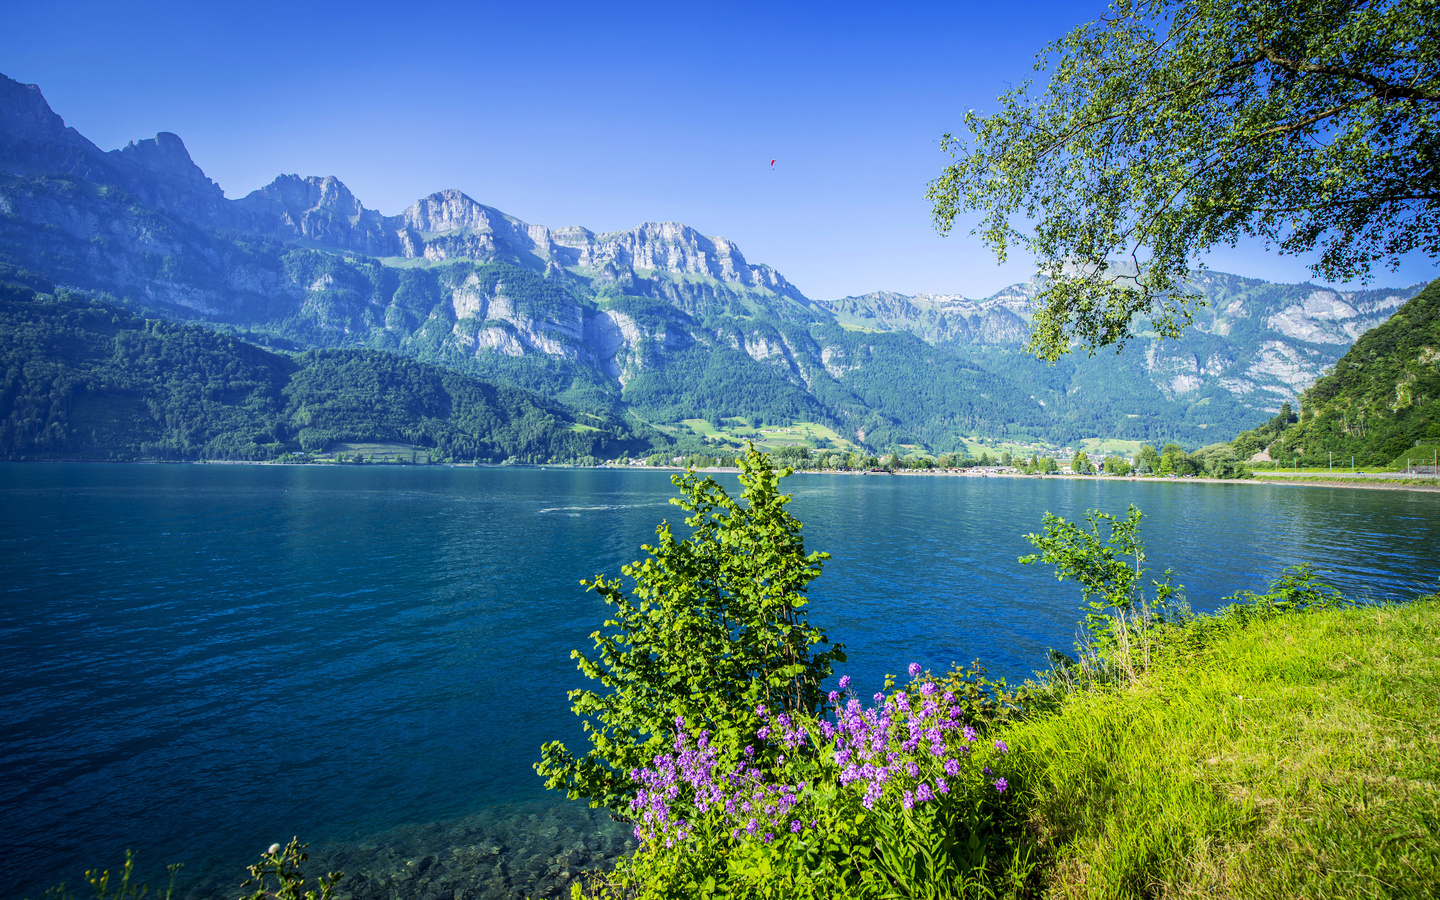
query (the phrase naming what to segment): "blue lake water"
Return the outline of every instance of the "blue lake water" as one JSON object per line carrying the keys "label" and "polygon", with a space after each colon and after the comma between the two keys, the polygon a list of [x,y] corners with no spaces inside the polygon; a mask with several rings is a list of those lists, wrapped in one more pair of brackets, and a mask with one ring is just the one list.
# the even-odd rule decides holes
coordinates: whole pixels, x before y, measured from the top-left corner
{"label": "blue lake water", "polygon": [[[531,769],[541,743],[556,737],[582,743],[564,692],[583,685],[568,652],[586,647],[606,608],[576,582],[635,560],[661,518],[680,519],[667,473],[646,471],[351,467],[137,466],[8,464],[0,473],[0,829],[11,850],[0,859],[0,882],[32,897],[61,880],[77,885],[84,867],[114,866],[131,847],[149,867],[185,860],[191,884],[230,883],[262,847],[297,834],[383,895],[420,868],[495,881],[491,897],[555,892],[559,872],[623,850],[623,834],[596,816],[546,797]],[[833,554],[811,591],[810,618],[849,649],[846,670],[867,693],[914,660],[934,669],[979,658],[996,674],[1020,678],[1042,665],[1047,647],[1070,649],[1079,615],[1079,590],[1040,567],[1016,564],[1046,510],[1076,519],[1089,507],[1120,514],[1133,502],[1147,514],[1142,532],[1153,567],[1171,567],[1195,609],[1211,609],[1237,589],[1260,589],[1286,565],[1314,561],[1347,593],[1399,600],[1433,588],[1440,573],[1440,493],[1233,484],[798,475],[786,482],[810,549]]]}

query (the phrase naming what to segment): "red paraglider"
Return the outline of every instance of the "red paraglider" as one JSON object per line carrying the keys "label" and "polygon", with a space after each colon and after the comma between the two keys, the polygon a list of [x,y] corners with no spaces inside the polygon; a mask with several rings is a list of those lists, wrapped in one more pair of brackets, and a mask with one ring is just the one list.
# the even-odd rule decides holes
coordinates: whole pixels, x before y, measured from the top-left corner
{"label": "red paraglider", "polygon": [[773,170],[776,159],[772,159],[770,164],[772,169]]}

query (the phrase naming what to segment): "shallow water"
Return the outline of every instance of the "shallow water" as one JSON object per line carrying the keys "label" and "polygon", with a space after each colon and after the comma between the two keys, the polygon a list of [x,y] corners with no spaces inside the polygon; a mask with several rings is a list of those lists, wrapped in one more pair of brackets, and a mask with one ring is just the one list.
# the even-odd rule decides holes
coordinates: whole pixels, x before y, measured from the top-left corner
{"label": "shallow water", "polygon": [[[115,866],[130,846],[150,870],[181,860],[189,891],[236,883],[262,847],[295,835],[312,842],[317,861],[352,872],[344,887],[356,897],[554,895],[578,869],[611,858],[624,848],[625,834],[602,816],[547,797],[530,767],[545,739],[580,740],[564,692],[583,684],[569,656],[603,620],[605,606],[576,583],[636,558],[661,518],[680,519],[665,472],[443,468],[10,465],[0,474],[0,829],[11,841],[2,876],[20,895],[79,878],[85,866]],[[1196,609],[1210,609],[1239,588],[1259,589],[1287,564],[1315,561],[1345,590],[1396,600],[1433,587],[1440,572],[1440,494],[1228,484],[802,475],[787,481],[810,548],[833,554],[811,591],[810,618],[849,648],[847,670],[866,693],[913,660],[934,668],[981,658],[994,674],[1021,678],[1074,640],[1080,594],[1041,567],[1016,564],[1047,509],[1073,519],[1092,507],[1120,514],[1132,502],[1148,514],[1142,533],[1154,568],[1172,567]]]}

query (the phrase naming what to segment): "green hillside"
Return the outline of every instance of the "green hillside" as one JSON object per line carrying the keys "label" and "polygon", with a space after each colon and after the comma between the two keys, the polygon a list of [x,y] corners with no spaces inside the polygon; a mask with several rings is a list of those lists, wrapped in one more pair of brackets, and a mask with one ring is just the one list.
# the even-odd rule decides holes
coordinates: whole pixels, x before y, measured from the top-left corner
{"label": "green hillside", "polygon": [[613,455],[650,446],[623,423],[601,415],[582,416],[533,392],[487,382],[390,353],[371,350],[315,350],[295,355],[277,353],[196,325],[146,319],[117,307],[62,291],[48,296],[27,285],[0,284],[0,458],[166,459],[269,459],[288,452],[319,450],[335,442],[404,443],[451,459],[544,461]]}
{"label": "green hillside", "polygon": [[1358,465],[1387,466],[1419,443],[1440,443],[1440,281],[1435,281],[1400,308],[1387,322],[1365,333],[1335,365],[1333,372],[1319,379],[1302,397],[1300,413],[1292,423],[1281,416],[1258,428],[1242,433],[1233,444],[1246,457],[1260,449],[1268,448],[1272,458],[1298,459],[1300,465],[1320,465],[1334,452],[1336,459],[1353,455]]}

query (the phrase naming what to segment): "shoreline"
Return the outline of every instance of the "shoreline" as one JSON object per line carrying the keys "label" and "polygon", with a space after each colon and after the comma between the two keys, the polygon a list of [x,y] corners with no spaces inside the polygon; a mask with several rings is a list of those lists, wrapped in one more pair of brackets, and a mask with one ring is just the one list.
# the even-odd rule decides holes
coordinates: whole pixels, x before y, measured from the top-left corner
{"label": "shoreline", "polygon": [[[1393,478],[1384,472],[1371,475],[1372,480],[1360,480],[1364,475],[1350,474],[1333,477],[1321,475],[1269,475],[1247,478],[1226,479],[1192,476],[1180,478],[1130,475],[1124,476],[1004,473],[967,474],[961,471],[808,470],[794,469],[794,475],[925,477],[1050,480],[1182,484],[1220,484],[1269,485],[1287,487],[1326,487],[1397,491],[1440,492],[1440,480],[1429,483],[1406,482],[1398,472]],[[84,464],[162,466],[235,466],[391,468],[583,469],[624,471],[685,472],[681,466],[626,466],[608,465],[580,467],[563,464],[526,465],[506,465],[498,463],[430,463],[426,464],[382,463],[288,462],[260,460],[111,460],[53,459],[49,460],[5,460],[0,462],[18,464]],[[700,473],[738,474],[737,467],[713,467],[696,471]]]}

